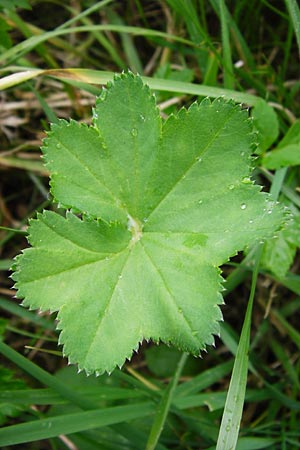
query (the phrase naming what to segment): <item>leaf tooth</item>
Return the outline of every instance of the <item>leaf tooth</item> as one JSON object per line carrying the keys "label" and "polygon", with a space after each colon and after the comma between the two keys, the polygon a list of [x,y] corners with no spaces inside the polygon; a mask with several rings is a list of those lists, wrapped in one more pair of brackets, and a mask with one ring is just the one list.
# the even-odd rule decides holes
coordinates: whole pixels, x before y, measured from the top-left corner
{"label": "leaf tooth", "polygon": [[202,100],[200,103],[201,106],[210,106],[211,104],[211,100],[208,96],[203,99]]}

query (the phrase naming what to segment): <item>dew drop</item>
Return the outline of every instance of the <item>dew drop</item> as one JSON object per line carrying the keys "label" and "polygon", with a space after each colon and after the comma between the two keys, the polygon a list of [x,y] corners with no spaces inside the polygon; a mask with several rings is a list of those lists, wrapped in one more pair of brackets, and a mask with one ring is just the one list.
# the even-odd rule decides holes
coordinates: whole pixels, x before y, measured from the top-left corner
{"label": "dew drop", "polygon": [[245,152],[243,151],[239,154],[243,157],[245,154]]}
{"label": "dew drop", "polygon": [[148,218],[144,217],[146,218],[143,218],[143,222],[146,223],[148,222]]}
{"label": "dew drop", "polygon": [[272,212],[272,210],[268,210],[268,212],[266,213],[271,214]]}
{"label": "dew drop", "polygon": [[233,190],[235,186],[233,185],[235,184],[230,184],[229,186],[229,190]]}
{"label": "dew drop", "polygon": [[202,204],[203,202],[203,200],[199,200],[198,203],[198,204]]}
{"label": "dew drop", "polygon": [[59,144],[56,144],[56,148],[59,149],[61,148],[61,144],[57,143]]}
{"label": "dew drop", "polygon": [[138,130],[135,128],[134,127],[131,131],[131,135],[134,137],[136,137],[138,134]]}
{"label": "dew drop", "polygon": [[202,162],[202,158],[201,157],[197,157],[197,161],[200,162]]}
{"label": "dew drop", "polygon": [[241,207],[242,210],[245,210],[246,208],[246,204],[244,203],[242,203],[240,207]]}
{"label": "dew drop", "polygon": [[242,183],[247,184],[251,184],[252,182],[250,177],[245,177],[242,179]]}
{"label": "dew drop", "polygon": [[121,279],[124,277],[121,275],[120,274],[118,278]]}
{"label": "dew drop", "polygon": [[249,224],[253,224],[254,221],[251,219],[249,220]]}
{"label": "dew drop", "polygon": [[145,118],[141,113],[140,116],[139,116],[141,121],[145,122],[143,121],[145,121]]}
{"label": "dew drop", "polygon": [[178,311],[181,315],[182,313],[182,308],[178,308]]}

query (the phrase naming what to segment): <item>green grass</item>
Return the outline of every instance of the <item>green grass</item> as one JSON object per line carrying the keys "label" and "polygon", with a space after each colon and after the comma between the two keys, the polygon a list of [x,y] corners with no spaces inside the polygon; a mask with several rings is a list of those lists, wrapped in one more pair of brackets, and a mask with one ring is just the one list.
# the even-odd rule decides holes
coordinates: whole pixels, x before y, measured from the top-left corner
{"label": "green grass", "polygon": [[[300,83],[299,79],[300,29],[300,12],[296,0],[286,0],[275,6],[272,1],[258,0],[252,2],[177,0],[145,2],[138,0],[89,2],[47,2],[31,1],[32,9],[4,9],[0,0],[1,50],[0,54],[2,102],[0,120],[2,130],[0,157],[0,304],[2,315],[0,322],[2,359],[0,369],[0,447],[4,449],[22,448],[27,449],[47,448],[55,450],[68,448],[64,435],[79,449],[239,449],[300,449],[300,388],[299,334],[300,286],[299,266],[300,226],[299,166],[283,160],[275,172],[264,166],[265,154],[292,144],[300,153]],[[294,223],[289,225],[285,236],[270,244],[267,257],[252,249],[236,256],[223,267],[226,306],[222,308],[225,320],[215,346],[197,360],[171,348],[144,342],[136,356],[121,370],[97,378],[79,373],[59,354],[55,317],[25,310],[14,297],[13,283],[9,277],[13,259],[26,245],[26,223],[37,211],[49,207],[47,173],[40,158],[40,146],[49,122],[68,117],[89,122],[94,96],[113,74],[128,69],[139,72],[154,91],[159,102],[170,101],[162,113],[168,115],[174,110],[206,96],[231,98],[249,108],[259,135],[254,161],[256,179],[294,214]],[[289,261],[283,274],[277,269],[283,266]],[[190,79],[185,78],[186,68],[190,71]]]}

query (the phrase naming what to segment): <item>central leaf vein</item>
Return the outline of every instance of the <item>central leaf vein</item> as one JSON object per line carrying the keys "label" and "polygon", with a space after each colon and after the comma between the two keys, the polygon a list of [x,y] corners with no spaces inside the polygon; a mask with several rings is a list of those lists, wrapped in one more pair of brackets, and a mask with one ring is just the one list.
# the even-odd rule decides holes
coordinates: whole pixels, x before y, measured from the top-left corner
{"label": "central leaf vein", "polygon": [[[121,280],[121,276],[129,259],[130,255],[130,254],[129,250],[128,253],[121,268],[116,274],[114,285],[113,289],[111,293],[108,297],[103,309],[103,313],[100,318],[98,324],[96,328],[93,336],[90,342],[86,355],[84,363],[85,363],[88,357],[92,347],[93,346],[101,327],[109,309],[111,303],[114,299],[114,296]],[[119,257],[121,255],[120,254],[124,252],[124,251],[119,253]]]}
{"label": "central leaf vein", "polygon": [[[175,189],[178,185],[186,176],[193,168],[198,162],[196,158],[192,161],[192,162],[190,166],[186,169],[174,183],[168,191],[162,197],[149,214],[147,218],[149,220],[150,218],[159,207],[164,201]],[[235,111],[234,109],[226,118],[223,123],[220,127],[219,130],[217,130],[201,153],[197,156],[203,155],[205,154],[217,138],[223,129],[226,124],[231,118],[234,115]]]}

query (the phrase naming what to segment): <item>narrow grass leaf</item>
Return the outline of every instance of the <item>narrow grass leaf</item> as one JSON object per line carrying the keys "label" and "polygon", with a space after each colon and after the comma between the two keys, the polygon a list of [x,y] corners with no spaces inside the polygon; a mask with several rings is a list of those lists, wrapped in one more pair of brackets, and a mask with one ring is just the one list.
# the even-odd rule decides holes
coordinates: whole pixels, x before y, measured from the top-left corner
{"label": "narrow grass leaf", "polygon": [[256,265],[253,273],[250,296],[236,356],[234,366],[224,410],[219,433],[216,450],[228,450],[235,449],[238,437],[244,402],[246,387],[248,368],[250,337],[251,317],[256,283],[259,269],[259,265],[261,250],[260,246],[257,255]]}
{"label": "narrow grass leaf", "polygon": [[[224,7],[227,21],[234,38],[236,48],[242,60],[250,69],[255,70],[256,65],[252,54],[250,49],[239,28],[236,22],[232,17],[226,5],[224,0]],[[220,16],[220,4],[219,0],[210,0],[210,3],[216,13]]]}
{"label": "narrow grass leaf", "polygon": [[[32,389],[18,390],[18,395],[17,396],[15,390],[10,390],[0,391],[0,402],[7,402],[15,404],[42,405],[67,404],[67,399],[62,398],[59,394],[52,389],[48,388],[44,388],[42,389]],[[145,395],[142,391],[135,389],[121,388],[103,385],[95,386],[96,385],[90,386],[81,385],[80,390],[81,394],[89,398],[94,399],[96,398],[100,402],[104,400],[108,401],[112,401],[128,399],[135,399],[145,397]]]}
{"label": "narrow grass leaf", "polygon": [[[128,67],[134,72],[141,74],[143,73],[143,68],[142,63],[137,50],[134,44],[134,41],[131,35],[127,33],[121,33],[120,36],[124,52],[125,53]],[[106,13],[110,22],[114,25],[120,25],[125,26],[124,22],[120,16],[116,12],[109,8],[108,8]]]}
{"label": "narrow grass leaf", "polygon": [[44,165],[41,161],[37,160],[23,159],[15,157],[0,157],[0,166],[2,165],[5,167],[16,168],[26,170],[34,171],[42,174],[47,176],[49,174]]}
{"label": "narrow grass leaf", "polygon": [[73,27],[65,29],[59,29],[47,32],[40,35],[31,37],[0,54],[0,62],[6,61],[6,64],[10,64],[33,49],[41,43],[58,36],[75,33],[98,31],[108,31],[120,33],[129,33],[135,36],[143,36],[151,38],[160,38],[164,41],[168,39],[189,46],[196,47],[196,44],[186,39],[167,33],[159,31],[137,27],[106,24],[108,25],[88,25]]}
{"label": "narrow grass leaf", "polygon": [[189,354],[184,353],[178,363],[177,368],[172,379],[169,384],[162,398],[157,410],[152,427],[151,429],[146,447],[146,450],[154,450],[158,442],[160,436],[163,430],[164,426],[171,404],[175,389],[179,379],[181,373],[187,358]]}
{"label": "narrow grass leaf", "polygon": [[[0,297],[0,308],[6,311],[23,319],[37,324],[37,325],[41,326],[45,329],[54,330],[55,326],[53,322],[30,311],[22,307],[18,304]],[[12,266],[10,265],[9,269]]]}
{"label": "narrow grass leaf", "polygon": [[298,349],[300,346],[300,335],[299,331],[294,328],[282,315],[278,310],[274,310],[273,313],[274,316],[285,330],[288,334],[293,342],[297,345]]}
{"label": "narrow grass leaf", "polygon": [[[264,100],[254,95],[234,90],[226,89],[222,88],[196,84],[167,79],[163,79],[147,77],[142,77],[143,81],[148,84],[151,89],[156,90],[187,94],[204,97],[209,97],[213,98],[222,97],[226,99],[232,99],[236,102],[244,103],[248,105],[253,106],[259,102],[266,103]],[[67,69],[53,70],[45,70],[37,69],[28,75],[27,71],[22,72],[4,77],[0,81],[0,90],[19,84],[31,78],[41,75],[48,75],[60,79],[91,84],[98,84],[103,85],[112,80],[114,76],[113,72],[88,69],[72,68]],[[99,93],[98,89],[93,88],[93,93]],[[15,80],[14,75],[18,75]]]}
{"label": "narrow grass leaf", "polygon": [[286,5],[292,21],[297,42],[299,51],[299,56],[300,54],[300,11],[298,2],[295,0],[285,0]]}
{"label": "narrow grass leaf", "polygon": [[9,88],[19,84],[36,77],[44,72],[42,69],[30,69],[25,71],[14,73],[0,79],[0,90],[8,89]]}
{"label": "narrow grass leaf", "polygon": [[224,0],[219,0],[220,8],[221,30],[222,39],[223,59],[224,87],[228,89],[233,89],[234,85],[234,72],[233,68],[231,50],[228,23],[226,13],[225,4]]}
{"label": "narrow grass leaf", "polygon": [[[9,270],[13,263],[13,260],[8,259],[4,259],[0,261],[0,270],[5,271],[5,270]],[[6,227],[2,227],[0,228],[4,228]],[[15,231],[15,229],[12,230]]]}
{"label": "narrow grass leaf", "polygon": [[[246,437],[244,438],[240,438],[237,443],[236,450],[254,450],[265,449],[269,447],[273,446],[279,441],[276,439],[260,437]],[[209,447],[209,448],[205,450],[215,450],[215,447]],[[274,448],[276,447],[271,447]]]}
{"label": "narrow grass leaf", "polygon": [[299,376],[296,369],[293,364],[292,365],[291,359],[287,353],[282,345],[278,341],[273,338],[270,343],[272,350],[277,358],[278,362],[280,362],[285,370],[293,386],[297,387],[298,391],[300,388]]}
{"label": "narrow grass leaf", "polygon": [[220,364],[215,367],[206,370],[200,374],[194,377],[190,380],[183,383],[176,388],[176,402],[180,398],[189,395],[195,394],[207,388],[228,374],[232,369],[233,364],[232,360]]}
{"label": "narrow grass leaf", "polygon": [[64,398],[68,399],[72,403],[78,406],[83,409],[92,409],[97,406],[94,401],[86,398],[80,394],[69,387],[64,383],[41,368],[11,348],[3,342],[0,341],[0,353],[11,361],[23,370],[30,374],[31,376],[47,386],[51,387],[51,388],[57,392]]}
{"label": "narrow grass leaf", "polygon": [[4,446],[36,441],[58,436],[62,434],[66,435],[83,431],[102,427],[147,416],[153,414],[153,405],[151,402],[125,406],[120,406],[77,413],[71,414],[66,414],[36,421],[29,422],[2,428],[0,431],[0,445]]}

